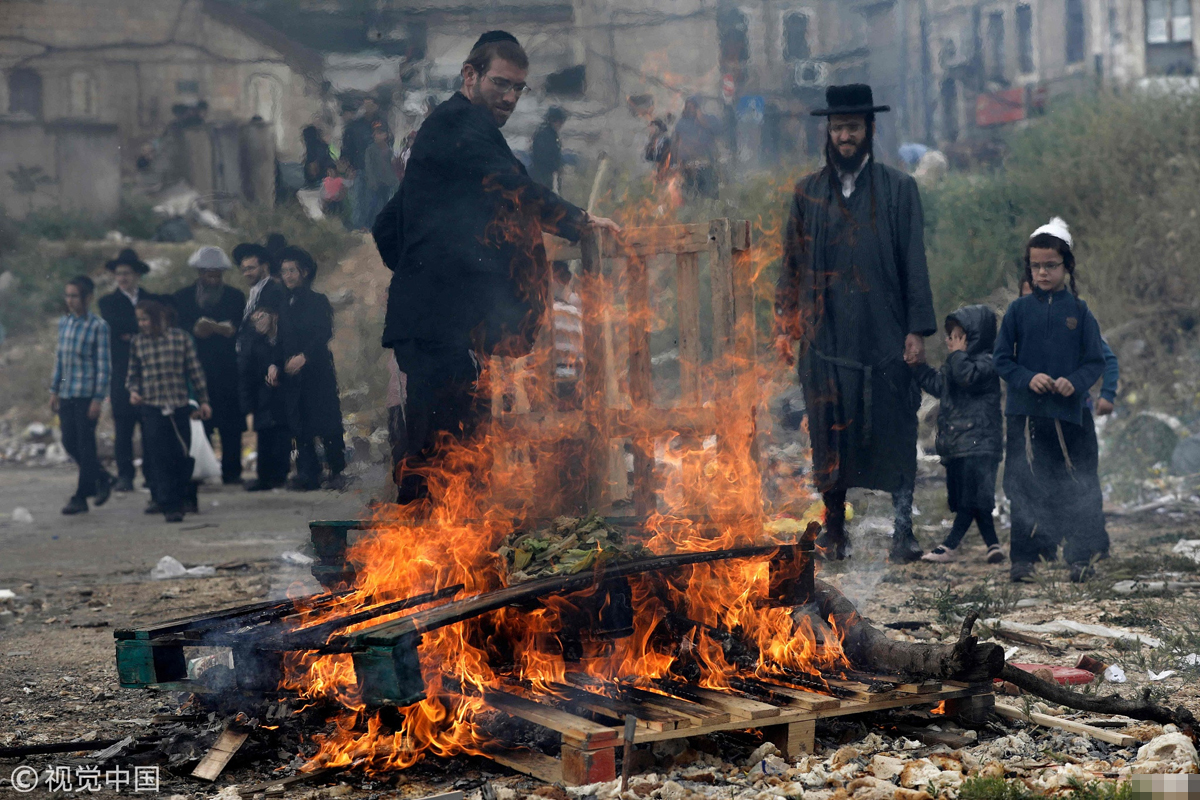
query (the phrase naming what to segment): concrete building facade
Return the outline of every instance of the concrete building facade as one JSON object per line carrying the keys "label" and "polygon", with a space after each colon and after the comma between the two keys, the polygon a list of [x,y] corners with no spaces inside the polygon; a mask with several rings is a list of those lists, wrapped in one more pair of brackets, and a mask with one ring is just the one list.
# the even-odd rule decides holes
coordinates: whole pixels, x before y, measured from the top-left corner
{"label": "concrete building facade", "polygon": [[218,124],[247,121],[257,115],[273,128],[279,153],[286,158],[298,158],[302,151],[298,131],[321,115],[322,57],[287,38],[263,21],[235,7],[213,0],[5,0],[0,8],[0,117],[53,124],[73,120],[118,127],[125,170],[130,169],[142,143],[160,134],[172,120],[172,106],[208,103],[207,120]]}

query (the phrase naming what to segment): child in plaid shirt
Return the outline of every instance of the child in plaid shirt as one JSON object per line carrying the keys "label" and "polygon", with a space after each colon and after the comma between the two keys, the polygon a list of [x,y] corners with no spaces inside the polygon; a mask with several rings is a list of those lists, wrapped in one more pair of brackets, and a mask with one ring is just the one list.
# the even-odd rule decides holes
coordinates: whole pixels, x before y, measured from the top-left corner
{"label": "child in plaid shirt", "polygon": [[131,402],[139,411],[152,478],[151,487],[154,504],[165,516],[167,522],[183,521],[185,504],[189,495],[193,462],[189,455],[191,440],[189,385],[199,403],[199,418],[208,419],[211,415],[205,378],[190,335],[170,325],[167,308],[156,300],[140,301],[136,310],[139,332],[132,340],[127,384]]}

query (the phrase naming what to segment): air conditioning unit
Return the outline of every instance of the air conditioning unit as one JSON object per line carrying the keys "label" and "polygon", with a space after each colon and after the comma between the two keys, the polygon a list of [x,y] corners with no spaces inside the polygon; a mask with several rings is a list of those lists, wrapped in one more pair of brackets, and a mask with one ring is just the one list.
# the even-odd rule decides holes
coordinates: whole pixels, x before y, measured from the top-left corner
{"label": "air conditioning unit", "polygon": [[793,80],[795,86],[806,88],[820,88],[828,85],[829,81],[830,68],[828,62],[815,60],[802,60],[795,62]]}

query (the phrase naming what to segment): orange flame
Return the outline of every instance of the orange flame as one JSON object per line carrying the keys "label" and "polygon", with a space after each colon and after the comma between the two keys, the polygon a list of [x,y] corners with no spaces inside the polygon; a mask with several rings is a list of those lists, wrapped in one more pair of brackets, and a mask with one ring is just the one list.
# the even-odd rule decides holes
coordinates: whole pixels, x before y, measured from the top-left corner
{"label": "orange flame", "polygon": [[[699,564],[667,574],[630,577],[634,625],[631,635],[603,642],[585,640],[582,661],[571,665],[554,645],[567,619],[596,589],[566,597],[550,597],[534,612],[508,608],[424,633],[418,650],[427,699],[382,716],[364,705],[349,655],[289,654],[283,686],[306,699],[335,703],[343,709],[331,732],[314,738],[320,749],[308,767],[364,765],[372,770],[406,768],[427,754],[481,753],[489,740],[479,723],[485,692],[519,684],[524,692],[554,694],[577,673],[603,685],[628,680],[648,687],[685,661],[699,670],[699,686],[728,691],[735,676],[782,676],[788,671],[813,674],[848,667],[837,626],[818,635],[808,619],[767,603],[771,570],[766,562],[747,560]],[[550,415],[537,431],[495,424],[469,442],[444,439],[436,467],[426,469],[431,500],[420,507],[384,507],[376,512],[371,533],[353,544],[347,560],[357,569],[352,595],[333,609],[312,608],[304,625],[371,607],[379,597],[409,597],[462,583],[462,597],[503,588],[506,565],[496,552],[505,537],[555,513],[547,507],[582,495],[561,444],[571,425]],[[765,419],[765,397],[782,369],[739,363],[733,353],[701,373],[706,408],[727,409],[732,392],[748,423],[728,423],[726,438],[743,437],[736,445],[668,430],[639,430],[633,443],[655,462],[661,493],[644,526],[646,549],[655,554],[712,551],[741,546],[788,542],[792,537],[763,528],[773,514],[810,515],[814,499],[799,480],[765,500],[760,465],[753,456],[754,418]],[[483,386],[492,386],[495,409],[509,404],[553,408],[551,382],[528,377],[550,374],[548,346],[517,362],[487,364]],[[614,341],[634,325],[663,330],[675,323],[657,301],[644,310],[652,319],[638,319],[620,275],[597,292],[612,305],[597,312],[616,321]],[[747,256],[752,293],[760,297],[773,290],[762,280],[780,253],[781,218],[754,221],[760,246]],[[678,183],[670,179],[646,200],[628,204],[618,216],[624,224],[670,221],[678,207]],[[758,650],[753,667],[729,661],[721,639],[731,634]],[[664,271],[647,262],[652,287]],[[629,398],[629,385],[615,387],[620,398]],[[351,627],[355,631],[380,623],[377,619]],[[727,375],[742,376],[730,386]]]}

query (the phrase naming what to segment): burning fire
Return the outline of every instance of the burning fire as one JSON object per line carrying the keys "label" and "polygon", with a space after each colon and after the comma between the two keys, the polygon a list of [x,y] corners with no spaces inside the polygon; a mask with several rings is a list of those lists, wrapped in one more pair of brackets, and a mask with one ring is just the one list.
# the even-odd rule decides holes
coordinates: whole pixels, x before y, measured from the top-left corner
{"label": "burning fire", "polygon": [[[701,687],[729,691],[732,679],[834,671],[848,667],[837,628],[817,633],[805,617],[797,625],[789,608],[768,605],[769,565],[764,561],[740,560],[698,564],[668,573],[631,576],[633,633],[610,641],[584,641],[583,659],[569,663],[553,645],[567,620],[598,588],[567,596],[550,596],[533,612],[509,608],[423,633],[419,652],[427,699],[383,716],[362,702],[350,655],[294,654],[288,659],[284,687],[308,699],[335,702],[344,709],[331,733],[316,738],[320,748],[309,767],[362,764],[372,769],[407,768],[426,754],[482,753],[489,740],[480,724],[485,692],[503,687],[505,691],[554,694],[574,679],[598,688],[624,681],[654,691],[654,681],[689,669]],[[563,462],[553,429],[537,439],[495,423],[471,442],[444,441],[442,462],[428,473],[431,501],[422,508],[386,506],[373,521],[380,527],[354,544],[348,559],[358,571],[353,593],[335,612],[342,616],[378,603],[377,597],[410,597],[461,583],[460,598],[504,587],[506,563],[496,552],[505,537],[548,515],[529,498],[539,497],[537,471]],[[769,508],[763,498],[761,474],[751,443],[755,435],[751,411],[764,405],[761,388],[769,384],[768,370],[751,371],[733,390],[745,421],[722,420],[727,443],[649,429],[637,441],[645,453],[655,453],[661,489],[658,505],[644,526],[646,548],[656,556],[794,541],[794,527],[767,524],[778,513],[812,516],[808,492],[794,489]],[[759,223],[762,247],[749,267],[756,286],[770,260],[778,257],[778,222]],[[757,664],[731,663],[721,641],[732,633],[758,650]],[[702,374],[710,404],[727,409],[730,386],[716,383],[719,372],[730,374],[726,364]],[[625,312],[611,299],[623,296],[623,285],[603,285],[597,293],[615,304],[599,312],[621,321]],[[548,347],[527,358],[524,373],[547,375]],[[531,402],[549,409],[551,387],[530,381]],[[484,384],[510,382],[513,369],[490,366]],[[657,215],[662,207],[652,199],[622,221]],[[328,609],[313,609],[305,625],[329,618]],[[671,323],[656,316],[651,325],[661,327]],[[348,629],[378,624],[384,617]]]}

